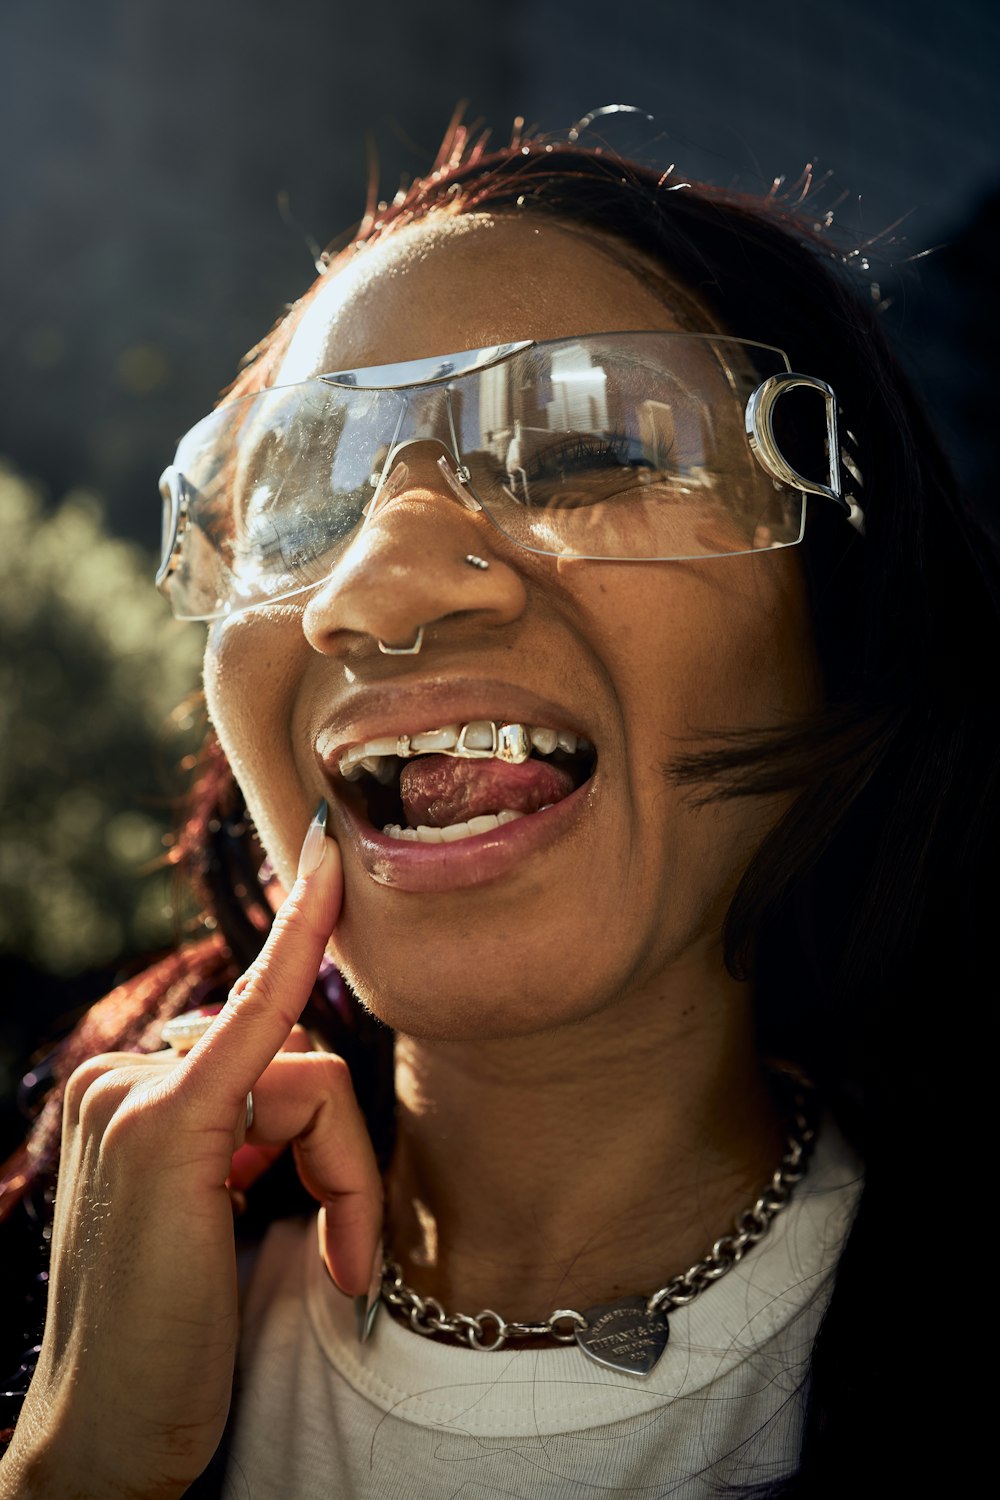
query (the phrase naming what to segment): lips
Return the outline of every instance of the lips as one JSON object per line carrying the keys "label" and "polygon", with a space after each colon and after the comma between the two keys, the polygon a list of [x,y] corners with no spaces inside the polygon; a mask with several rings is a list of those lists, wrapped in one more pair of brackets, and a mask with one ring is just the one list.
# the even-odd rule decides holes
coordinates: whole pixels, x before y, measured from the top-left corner
{"label": "lips", "polygon": [[[491,720],[498,723],[543,724],[596,744],[596,736],[582,717],[563,705],[523,687],[479,678],[385,684],[360,690],[342,701],[335,716],[315,735],[315,754],[331,791],[334,829],[355,851],[362,866],[376,882],[402,890],[441,891],[483,883],[508,873],[523,859],[556,841],[586,810],[595,795],[595,776],[568,788],[560,783],[561,800],[538,811],[526,808],[527,815],[452,843],[406,842],[381,832],[392,820],[371,819],[364,782],[344,780],[338,765],[350,747],[389,737],[415,736],[443,724]],[[450,761],[452,767],[468,765],[480,770],[493,763]],[[419,759],[406,762],[408,768],[421,765]]]}
{"label": "lips", "polygon": [[589,813],[599,793],[597,774],[559,803],[476,836],[437,845],[403,841],[376,830],[366,816],[345,802],[335,811],[336,833],[354,852],[361,866],[376,883],[401,891],[417,893],[444,893],[518,875],[526,860],[540,856],[570,833]]}
{"label": "lips", "polygon": [[[361,787],[371,824],[385,831],[399,823],[405,835],[442,829],[450,840],[487,830],[470,828],[468,820],[512,810],[518,816],[532,814],[564,798],[592,774],[596,755],[592,744],[570,732],[561,730],[551,752],[529,741],[526,726],[479,720],[463,728],[459,724],[410,736],[386,737],[354,746],[339,760],[333,786],[335,791],[347,783]],[[558,732],[546,729],[544,736],[555,742]],[[474,733],[481,743],[477,746],[465,743]],[[445,740],[450,748],[439,751],[437,745]]]}

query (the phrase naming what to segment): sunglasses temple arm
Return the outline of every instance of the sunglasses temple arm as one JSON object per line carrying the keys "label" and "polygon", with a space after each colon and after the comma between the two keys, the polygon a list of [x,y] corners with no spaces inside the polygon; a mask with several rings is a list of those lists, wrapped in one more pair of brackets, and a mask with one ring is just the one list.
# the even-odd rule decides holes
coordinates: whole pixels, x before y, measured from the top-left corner
{"label": "sunglasses temple arm", "polygon": [[[850,524],[860,532],[864,531],[864,514],[853,497],[844,494],[841,473],[835,392],[827,383],[815,377],[792,372],[767,378],[751,395],[746,406],[745,425],[749,444],[758,462],[776,480],[802,492],[830,499],[844,511]],[[826,422],[826,440],[829,483],[825,484],[807,479],[790,464],[779,447],[774,430],[773,415],[776,404],[784,393],[797,386],[817,390],[824,398]]]}

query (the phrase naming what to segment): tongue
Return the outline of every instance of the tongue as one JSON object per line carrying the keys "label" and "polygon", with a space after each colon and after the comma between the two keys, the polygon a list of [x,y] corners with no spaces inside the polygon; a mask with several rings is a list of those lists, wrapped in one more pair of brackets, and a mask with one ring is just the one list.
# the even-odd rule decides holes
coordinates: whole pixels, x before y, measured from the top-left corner
{"label": "tongue", "polygon": [[532,759],[516,764],[493,759],[467,760],[441,755],[420,756],[403,767],[401,775],[400,794],[408,826],[443,827],[506,809],[529,813],[561,800],[574,790],[574,780],[566,769],[546,761]]}

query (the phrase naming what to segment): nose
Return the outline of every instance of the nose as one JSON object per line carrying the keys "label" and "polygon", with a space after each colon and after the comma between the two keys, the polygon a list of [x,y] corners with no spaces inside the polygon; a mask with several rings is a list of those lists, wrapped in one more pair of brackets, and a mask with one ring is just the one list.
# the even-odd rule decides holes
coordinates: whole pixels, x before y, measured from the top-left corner
{"label": "nose", "polygon": [[[363,636],[370,647],[379,641],[391,646],[413,643],[419,631],[438,626],[428,641],[439,642],[443,631],[453,638],[512,623],[524,612],[527,600],[524,579],[510,560],[515,544],[506,544],[482,511],[469,509],[458,499],[462,489],[453,475],[450,483],[439,465],[441,446],[432,441],[407,444],[404,465],[397,464],[370,508],[366,522],[309,600],[303,613],[303,632],[314,649],[328,655],[346,655]],[[488,569],[467,561],[469,555],[488,562]]]}

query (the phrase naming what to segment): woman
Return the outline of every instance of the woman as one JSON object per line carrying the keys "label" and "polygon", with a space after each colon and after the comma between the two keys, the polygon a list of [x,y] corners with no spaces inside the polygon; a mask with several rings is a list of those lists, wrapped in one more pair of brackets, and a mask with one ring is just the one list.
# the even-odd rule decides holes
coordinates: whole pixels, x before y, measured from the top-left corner
{"label": "woman", "polygon": [[[33,1147],[7,1174],[11,1201],[51,1169],[56,1110],[64,1112],[47,1321],[37,1369],[0,1476],[0,1495],[181,1495],[213,1459],[231,1494],[526,1496],[881,1493],[907,1469],[881,1401],[879,1350],[890,1350],[896,1395],[914,1378],[900,1214],[947,1118],[947,1049],[936,1034],[938,1102],[923,1103],[931,1052],[915,1003],[921,982],[967,984],[982,963],[979,875],[989,850],[991,684],[975,678],[968,642],[997,640],[993,566],[872,318],[789,211],[685,184],[577,143],[519,139],[492,156],[455,124],[430,175],[368,215],[357,237],[259,348],[218,411],[183,442],[165,483],[173,528],[160,578],[179,615],[210,619],[204,685],[215,736],[181,847],[208,892],[222,930],[99,1005],[64,1050]],[[239,1329],[231,1204],[287,1143],[320,1214],[275,1224],[255,1259]],[[158,1051],[163,1023],[224,991],[243,967],[221,1016]],[[254,881],[255,831],[275,873],[266,887],[275,922]],[[395,1034],[394,1111],[384,1088]]]}

